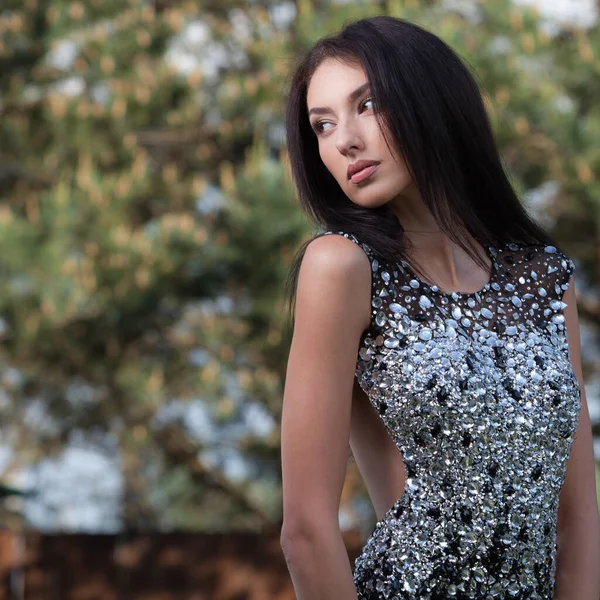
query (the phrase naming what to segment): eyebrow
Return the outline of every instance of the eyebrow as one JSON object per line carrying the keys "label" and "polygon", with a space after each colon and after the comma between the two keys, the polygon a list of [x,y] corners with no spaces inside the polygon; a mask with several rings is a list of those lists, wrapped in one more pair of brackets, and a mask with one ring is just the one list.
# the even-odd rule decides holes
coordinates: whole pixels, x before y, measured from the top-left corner
{"label": "eyebrow", "polygon": [[[369,82],[367,82],[357,88],[349,94],[348,99],[348,104],[350,104],[356,100],[367,90],[368,90],[370,86]],[[315,114],[327,114],[333,111],[328,107],[314,107],[309,110],[308,115]]]}

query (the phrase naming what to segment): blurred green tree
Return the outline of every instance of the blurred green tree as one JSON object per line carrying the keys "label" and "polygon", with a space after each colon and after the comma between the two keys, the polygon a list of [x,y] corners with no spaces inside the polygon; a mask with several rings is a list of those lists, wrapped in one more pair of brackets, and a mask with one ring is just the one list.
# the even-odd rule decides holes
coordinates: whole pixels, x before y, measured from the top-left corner
{"label": "blurred green tree", "polygon": [[[285,37],[270,21],[268,2],[241,10],[238,2],[70,2],[6,2],[0,14],[0,90],[2,117],[0,128],[0,187],[2,356],[7,397],[3,421],[20,461],[28,464],[60,452],[77,435],[116,452],[124,482],[122,527],[258,527],[278,521],[278,436],[241,433],[249,405],[270,420],[280,395],[279,348],[282,336],[269,304],[283,276],[285,254],[302,236],[303,221],[291,215],[290,191],[276,157],[259,165],[245,155],[280,108],[277,80],[284,74],[276,54]],[[251,460],[245,481],[235,482],[224,474],[217,458],[238,446]],[[190,424],[189,408],[205,408],[212,425],[209,436]],[[232,193],[245,176],[254,206],[250,212]],[[206,52],[190,61],[186,43]]]}
{"label": "blurred green tree", "polygon": [[[553,35],[546,33],[536,12],[504,2],[474,3],[472,11],[454,11],[437,2],[366,1],[343,4],[305,0],[290,2],[92,0],[5,0],[0,15],[0,335],[3,429],[15,452],[15,467],[60,453],[76,436],[116,454],[124,481],[122,528],[266,528],[280,520],[279,419],[290,331],[280,305],[284,276],[294,250],[312,232],[295,203],[283,147],[283,98],[295,55],[348,20],[385,12],[417,21],[445,38],[472,66],[482,86],[506,164],[523,196],[540,203],[540,215],[581,265],[589,286],[580,290],[580,315],[600,330],[600,308],[594,294],[600,274],[598,108],[600,39],[597,29],[565,28]],[[354,497],[365,494],[352,463],[344,500],[351,511]],[[237,455],[246,467],[243,476],[233,476],[226,466]],[[192,415],[203,415],[208,424],[201,429]]]}

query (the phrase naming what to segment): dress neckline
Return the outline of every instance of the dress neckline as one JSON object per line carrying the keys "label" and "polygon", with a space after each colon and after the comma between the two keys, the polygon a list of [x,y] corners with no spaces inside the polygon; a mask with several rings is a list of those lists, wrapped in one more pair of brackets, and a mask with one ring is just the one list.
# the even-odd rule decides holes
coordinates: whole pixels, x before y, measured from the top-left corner
{"label": "dress neckline", "polygon": [[422,280],[414,271],[406,261],[401,260],[400,263],[406,272],[426,290],[443,297],[456,299],[474,297],[486,292],[490,289],[496,278],[498,271],[498,265],[496,259],[497,249],[493,246],[487,246],[487,252],[491,262],[489,277],[488,281],[478,290],[471,292],[462,292],[460,291],[446,292],[440,289],[437,285],[428,283]]}

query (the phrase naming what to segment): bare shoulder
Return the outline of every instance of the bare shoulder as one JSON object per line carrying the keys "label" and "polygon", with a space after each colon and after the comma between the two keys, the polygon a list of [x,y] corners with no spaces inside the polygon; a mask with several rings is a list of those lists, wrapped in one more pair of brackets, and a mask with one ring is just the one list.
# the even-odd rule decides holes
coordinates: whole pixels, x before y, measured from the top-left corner
{"label": "bare shoulder", "polygon": [[357,271],[366,279],[370,279],[370,265],[369,260],[364,250],[355,242],[350,239],[338,234],[321,235],[309,243],[306,249],[303,262],[308,258],[311,265],[317,265],[321,268],[325,268],[332,269],[338,272],[343,271]]}
{"label": "bare shoulder", "polygon": [[313,311],[315,301],[327,301],[333,311],[337,311],[340,317],[346,320],[355,315],[362,324],[361,332],[369,326],[370,314],[371,268],[369,259],[364,250],[356,243],[340,235],[324,235],[313,240],[308,244],[301,264],[298,281],[296,311],[297,317],[302,315],[303,308],[308,305]]}

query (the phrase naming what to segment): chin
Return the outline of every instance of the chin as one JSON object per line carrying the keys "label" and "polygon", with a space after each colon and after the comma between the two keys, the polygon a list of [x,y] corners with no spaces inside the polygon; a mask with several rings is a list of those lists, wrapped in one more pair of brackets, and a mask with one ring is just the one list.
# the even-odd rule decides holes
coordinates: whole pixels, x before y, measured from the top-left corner
{"label": "chin", "polygon": [[392,199],[384,198],[378,195],[374,197],[355,197],[348,196],[351,201],[355,204],[364,208],[373,209],[378,208],[388,203]]}
{"label": "chin", "polygon": [[366,208],[377,208],[386,204],[398,196],[397,192],[388,190],[377,189],[374,185],[371,189],[367,189],[367,187],[357,192],[357,190],[349,190],[344,192],[353,203]]}

